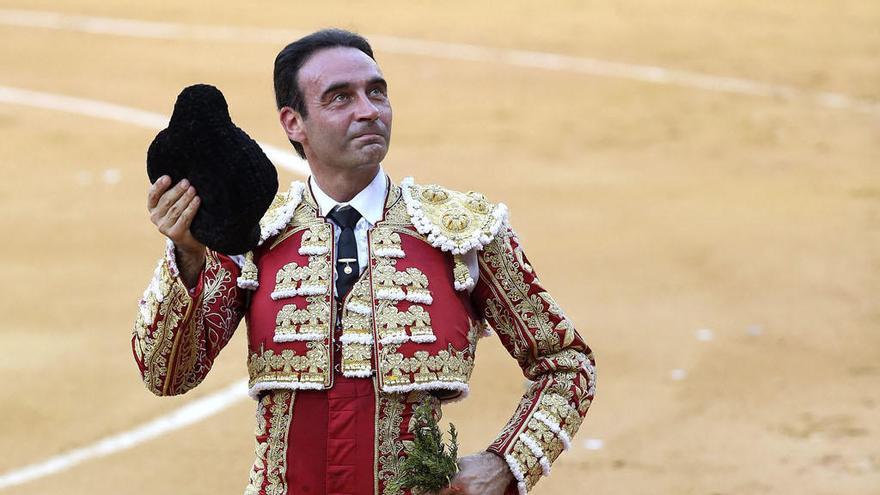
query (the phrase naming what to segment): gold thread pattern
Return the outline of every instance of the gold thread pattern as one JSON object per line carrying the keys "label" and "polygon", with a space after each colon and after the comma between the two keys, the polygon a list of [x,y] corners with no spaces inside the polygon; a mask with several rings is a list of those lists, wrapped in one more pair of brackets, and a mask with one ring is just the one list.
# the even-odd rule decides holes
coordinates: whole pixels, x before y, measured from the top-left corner
{"label": "gold thread pattern", "polygon": [[399,472],[399,468],[404,456],[404,445],[401,439],[401,427],[405,405],[405,394],[385,393],[377,389],[376,396],[377,419],[376,424],[376,461],[375,476],[377,487],[377,493],[384,495],[400,495],[400,491],[395,489],[387,483],[396,477]]}
{"label": "gold thread pattern", "polygon": [[305,355],[297,355],[293,349],[286,349],[277,354],[271,349],[250,353],[248,361],[248,369],[250,378],[249,385],[250,389],[262,382],[298,383],[307,384],[329,384],[329,374],[327,368],[329,361],[329,351],[327,345],[322,341],[310,341],[306,343],[308,349]]}
{"label": "gold thread pattern", "polygon": [[371,360],[372,354],[372,345],[355,342],[351,342],[343,345],[342,349],[343,369],[343,373],[358,376],[368,376],[372,370]]}
{"label": "gold thread pattern", "polygon": [[405,311],[400,311],[394,301],[380,300],[376,311],[376,321],[380,342],[385,343],[400,343],[409,340],[434,341],[435,337],[431,325],[431,319],[429,314],[421,305],[413,304]]}
{"label": "gold thread pattern", "polygon": [[371,235],[371,239],[373,244],[373,252],[376,256],[385,257],[390,257],[403,258],[405,254],[402,249],[400,234],[390,229],[386,228],[376,227]]}
{"label": "gold thread pattern", "polygon": [[472,249],[484,246],[492,240],[502,227],[507,217],[507,207],[502,204],[490,204],[482,194],[471,192],[464,193],[450,190],[437,185],[417,185],[410,176],[401,182],[401,193],[413,226],[433,245],[454,254],[462,254]]}
{"label": "gold thread pattern", "polygon": [[382,347],[380,352],[381,360],[383,364],[383,386],[387,390],[396,386],[406,386],[414,384],[441,383],[465,385],[469,379],[473,364],[473,357],[472,346],[462,350],[455,349],[451,344],[445,349],[433,355],[424,350],[416,351],[412,357],[407,357],[397,351],[400,345],[390,344]]}
{"label": "gold thread pattern", "polygon": [[299,295],[307,295],[324,294],[328,292],[331,272],[329,263],[325,256],[309,256],[308,266],[300,266],[295,262],[286,263],[276,274],[276,284],[271,296],[274,300]]}
{"label": "gold thread pattern", "polygon": [[193,302],[182,283],[171,275],[166,260],[161,259],[141,302],[133,333],[133,346],[136,359],[141,365],[144,382],[148,389],[160,395],[164,392],[168,369],[168,359],[170,355],[174,337],[186,314]]}
{"label": "gold thread pattern", "polygon": [[286,495],[288,490],[286,480],[288,439],[295,398],[295,391],[283,390],[274,390],[262,394],[257,409],[255,460],[249,478],[249,483],[244,492],[245,495]]}
{"label": "gold thread pattern", "polygon": [[216,356],[229,340],[243,315],[239,293],[230,270],[224,267],[218,255],[209,249],[206,255],[206,264],[202,277],[202,287],[195,300],[172,269],[173,255],[168,255],[159,262],[151,282],[143,296],[133,330],[132,340],[134,355],[148,389],[158,395],[172,395],[181,394],[195,387],[208,373]]}
{"label": "gold thread pattern", "polygon": [[399,472],[401,463],[406,457],[406,447],[413,440],[414,419],[413,415],[414,409],[417,405],[426,401],[430,404],[434,418],[438,421],[443,417],[439,400],[428,392],[422,391],[414,391],[407,393],[387,393],[377,390],[376,398],[375,470],[374,474],[376,495],[402,495],[401,491],[395,489],[389,483]]}
{"label": "gold thread pattern", "polygon": [[496,331],[508,352],[517,360],[525,376],[533,381],[512,417],[488,449],[510,459],[521,469],[526,489],[531,489],[541,476],[549,473],[550,464],[555,460],[578,429],[592,401],[595,388],[595,362],[589,349],[549,293],[545,291],[524,254],[513,231],[509,227],[479,254],[480,277],[473,294],[475,302],[487,321]]}
{"label": "gold thread pattern", "polygon": [[[367,267],[350,291],[343,306],[342,323],[342,372],[347,376],[369,376],[373,369],[372,361],[373,329],[373,322],[372,305],[370,297],[370,268]],[[358,311],[351,311],[351,307],[359,308]]]}
{"label": "gold thread pattern", "polygon": [[276,317],[276,324],[274,338],[274,342],[282,342],[302,340],[322,340],[328,337],[329,326],[330,303],[325,295],[309,296],[306,299],[307,307],[300,310],[294,303],[283,306]]}
{"label": "gold thread pattern", "polygon": [[[404,270],[396,270],[397,259],[385,257],[379,257],[374,268],[373,279],[377,299],[404,300],[424,304],[431,304],[433,299],[431,292],[428,287],[428,278],[422,271],[415,267],[409,267]],[[373,251],[380,249],[378,241],[373,241]],[[389,232],[394,235],[399,236],[396,232]],[[384,230],[377,227],[377,231]]]}
{"label": "gold thread pattern", "polygon": [[329,252],[329,244],[331,241],[332,231],[324,225],[312,225],[303,234],[301,242],[300,254],[315,254],[319,255]]}
{"label": "gold thread pattern", "polygon": [[[407,210],[405,202],[401,200],[402,196],[401,186],[395,184],[391,184],[386,203],[386,209],[384,218],[380,225],[386,227],[394,227],[412,229],[412,225],[410,216]],[[373,234],[379,231],[378,224]]]}

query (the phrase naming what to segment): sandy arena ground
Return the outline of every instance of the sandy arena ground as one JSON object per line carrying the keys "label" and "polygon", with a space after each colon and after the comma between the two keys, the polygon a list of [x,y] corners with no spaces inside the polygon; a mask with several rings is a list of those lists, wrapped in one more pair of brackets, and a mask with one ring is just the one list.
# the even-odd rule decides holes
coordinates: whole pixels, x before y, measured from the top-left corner
{"label": "sandy arena ground", "polygon": [[[512,223],[543,280],[597,354],[599,379],[596,401],[573,444],[533,494],[880,494],[880,105],[880,3],[866,0],[779,2],[728,0],[497,2],[323,2],[295,7],[293,2],[0,0],[0,18],[17,9],[189,24],[289,29],[292,35],[332,25],[378,35],[544,52],[741,78],[800,89],[806,96],[793,98],[738,94],[590,74],[401,53],[376,42],[395,108],[393,145],[384,167],[396,181],[407,175],[455,188],[477,190],[510,206]],[[145,214],[145,152],[155,130],[22,104],[0,103],[0,233],[0,274],[0,475],[129,429],[227,386],[246,375],[243,326],[201,387],[183,397],[158,399],[142,388],[128,344],[137,302],[164,244]],[[237,124],[264,142],[288,149],[273,107],[271,65],[282,43],[142,38],[0,24],[0,86],[94,99],[167,115],[181,87],[207,81],[223,89]],[[245,398],[216,416],[114,455],[2,491],[11,494],[241,494],[253,457],[253,403]],[[495,338],[482,341],[469,400],[446,408],[444,417],[459,427],[463,453],[485,448],[508,418],[523,390],[522,374]],[[868,103],[833,108],[813,101],[823,91]],[[282,171],[284,183],[301,177]]]}

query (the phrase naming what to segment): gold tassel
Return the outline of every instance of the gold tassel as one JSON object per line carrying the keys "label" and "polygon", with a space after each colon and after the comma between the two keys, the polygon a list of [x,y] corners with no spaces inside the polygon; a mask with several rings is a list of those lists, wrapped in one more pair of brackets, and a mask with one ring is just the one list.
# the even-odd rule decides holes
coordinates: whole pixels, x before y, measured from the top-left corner
{"label": "gold tassel", "polygon": [[463,260],[463,256],[458,254],[454,255],[454,271],[455,289],[461,291],[473,288],[475,284],[474,280],[471,278],[469,270],[466,264]]}
{"label": "gold tassel", "polygon": [[237,281],[238,286],[245,289],[255,290],[259,287],[258,278],[258,270],[253,258],[253,251],[248,251],[245,255],[245,261],[240,276]]}

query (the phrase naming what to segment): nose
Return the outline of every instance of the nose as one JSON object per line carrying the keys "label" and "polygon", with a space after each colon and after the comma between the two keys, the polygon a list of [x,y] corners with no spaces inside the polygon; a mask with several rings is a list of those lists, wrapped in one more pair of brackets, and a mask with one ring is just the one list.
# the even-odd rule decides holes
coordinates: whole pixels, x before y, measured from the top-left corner
{"label": "nose", "polygon": [[375,104],[364,94],[360,94],[358,98],[358,104],[356,110],[356,116],[358,120],[375,121],[379,116],[379,110]]}

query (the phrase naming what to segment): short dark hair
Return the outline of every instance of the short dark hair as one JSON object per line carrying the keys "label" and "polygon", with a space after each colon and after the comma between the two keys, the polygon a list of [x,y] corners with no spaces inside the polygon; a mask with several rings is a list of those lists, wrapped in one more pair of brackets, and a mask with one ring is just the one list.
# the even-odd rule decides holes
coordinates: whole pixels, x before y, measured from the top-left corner
{"label": "short dark hair", "polygon": [[[368,55],[371,59],[375,60],[371,46],[365,38],[355,33],[340,29],[322,29],[287,45],[276,57],[274,65],[274,87],[277,109],[289,106],[298,112],[304,119],[308,116],[301,91],[298,85],[298,72],[312,54],[323,49],[339,47],[355,48]],[[290,140],[300,157],[305,158],[303,147],[299,142]]]}

